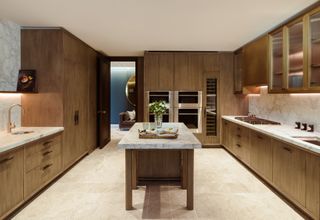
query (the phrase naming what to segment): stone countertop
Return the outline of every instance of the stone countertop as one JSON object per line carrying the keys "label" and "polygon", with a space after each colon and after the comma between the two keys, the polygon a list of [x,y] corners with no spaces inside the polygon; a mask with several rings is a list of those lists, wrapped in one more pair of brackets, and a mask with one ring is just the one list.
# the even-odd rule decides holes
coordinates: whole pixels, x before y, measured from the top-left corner
{"label": "stone countertop", "polygon": [[298,139],[293,137],[316,137],[320,138],[320,133],[316,132],[311,132],[303,131],[298,129],[294,129],[294,125],[291,126],[287,125],[254,125],[235,119],[235,117],[240,117],[238,116],[222,116],[222,118],[235,123],[251,129],[262,133],[275,138],[286,142],[294,145],[300,148],[311,152],[320,155],[320,146],[309,143]]}
{"label": "stone countertop", "polygon": [[135,123],[133,127],[129,131],[121,140],[118,144],[118,148],[129,149],[190,149],[201,148],[202,146],[198,139],[194,136],[192,132],[182,123],[163,123],[162,128],[171,127],[179,129],[177,139],[139,139],[138,129],[143,129],[143,123]]}
{"label": "stone countertop", "polygon": [[62,127],[18,127],[20,128],[13,129],[12,132],[25,131],[33,131],[32,133],[13,135],[15,134],[10,134],[5,131],[1,132],[0,133],[0,153],[2,153],[13,149],[24,145],[31,142],[63,131],[65,129]]}

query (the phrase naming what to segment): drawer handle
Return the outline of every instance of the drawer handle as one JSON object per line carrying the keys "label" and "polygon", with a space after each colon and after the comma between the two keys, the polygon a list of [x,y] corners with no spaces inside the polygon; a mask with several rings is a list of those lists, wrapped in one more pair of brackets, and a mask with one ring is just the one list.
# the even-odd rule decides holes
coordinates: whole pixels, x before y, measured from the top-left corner
{"label": "drawer handle", "polygon": [[236,144],[236,146],[241,147],[241,145],[240,144]]}
{"label": "drawer handle", "polygon": [[12,156],[7,158],[6,158],[0,161],[0,164],[5,163],[14,159],[14,156]]}
{"label": "drawer handle", "polygon": [[283,147],[283,149],[291,153],[293,151],[291,149],[287,147]]}
{"label": "drawer handle", "polygon": [[258,139],[262,139],[264,138],[258,135],[257,136]]}
{"label": "drawer handle", "polygon": [[241,130],[241,128],[239,127],[237,127],[237,130]]}
{"label": "drawer handle", "polygon": [[53,152],[52,149],[51,151],[47,151],[43,153],[43,156],[45,156]]}
{"label": "drawer handle", "polygon": [[46,141],[48,142],[44,142],[43,145],[44,146],[46,146],[53,142],[54,141]]}
{"label": "drawer handle", "polygon": [[44,171],[45,170],[52,166],[54,164],[49,164],[45,166],[44,166],[42,170]]}
{"label": "drawer handle", "polygon": [[237,137],[241,138],[241,135],[238,134]]}

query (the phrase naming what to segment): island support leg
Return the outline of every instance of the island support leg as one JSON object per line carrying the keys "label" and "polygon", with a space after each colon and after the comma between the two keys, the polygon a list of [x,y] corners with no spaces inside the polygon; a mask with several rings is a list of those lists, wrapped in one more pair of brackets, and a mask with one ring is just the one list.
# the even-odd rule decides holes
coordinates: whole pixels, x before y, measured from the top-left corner
{"label": "island support leg", "polygon": [[193,149],[191,150],[187,150],[187,209],[189,210],[193,210],[194,204],[194,151]]}
{"label": "island support leg", "polygon": [[132,202],[132,152],[133,150],[126,149],[125,152],[125,194],[126,210],[130,210],[133,209]]}

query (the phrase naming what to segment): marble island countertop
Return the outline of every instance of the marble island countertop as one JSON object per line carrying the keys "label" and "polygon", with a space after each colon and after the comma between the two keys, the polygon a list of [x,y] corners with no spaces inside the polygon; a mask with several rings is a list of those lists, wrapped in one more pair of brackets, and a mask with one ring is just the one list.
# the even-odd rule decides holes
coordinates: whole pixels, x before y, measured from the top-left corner
{"label": "marble island countertop", "polygon": [[129,131],[121,140],[118,144],[118,148],[129,149],[190,149],[201,148],[202,146],[198,139],[194,136],[192,132],[182,123],[163,123],[162,128],[166,128],[170,127],[174,128],[178,128],[178,135],[177,139],[139,139],[138,129],[143,129],[143,123],[135,123],[133,127]]}
{"label": "marble island countertop", "polygon": [[8,133],[5,131],[0,132],[0,153],[2,153],[13,149],[21,146],[25,144],[30,142],[35,141],[44,137],[58,133],[63,131],[65,129],[62,127],[20,127],[12,130],[13,133],[17,132],[26,131],[32,131],[31,133],[21,134],[12,134]]}
{"label": "marble island countertop", "polygon": [[295,145],[300,148],[320,155],[320,146],[306,142],[294,137],[315,137],[320,138],[320,133],[316,132],[311,132],[303,131],[298,129],[294,129],[294,125],[290,126],[281,124],[282,125],[254,125],[235,119],[235,117],[240,117],[238,116],[222,116],[222,118],[235,123],[251,129],[262,133],[275,138],[286,142]]}

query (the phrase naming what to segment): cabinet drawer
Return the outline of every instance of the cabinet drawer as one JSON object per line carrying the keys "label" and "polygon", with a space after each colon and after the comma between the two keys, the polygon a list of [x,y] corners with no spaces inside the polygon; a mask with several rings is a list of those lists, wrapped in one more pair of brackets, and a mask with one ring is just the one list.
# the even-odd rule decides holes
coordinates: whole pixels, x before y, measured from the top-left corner
{"label": "cabinet drawer", "polygon": [[48,161],[49,160],[61,154],[61,138],[62,137],[59,136],[55,137],[55,138],[40,142],[31,146],[26,147],[26,156],[25,171],[27,172],[40,165],[42,165]]}
{"label": "cabinet drawer", "polygon": [[29,196],[31,194],[36,191],[44,184],[49,181],[56,175],[60,172],[61,168],[61,157],[62,156],[58,155],[57,156],[48,160],[39,166],[33,169],[25,174],[25,197]]}
{"label": "cabinet drawer", "polygon": [[2,216],[17,205],[23,200],[23,149],[19,149],[19,150],[5,154],[0,157],[0,215],[0,219],[2,219],[1,216]]}

